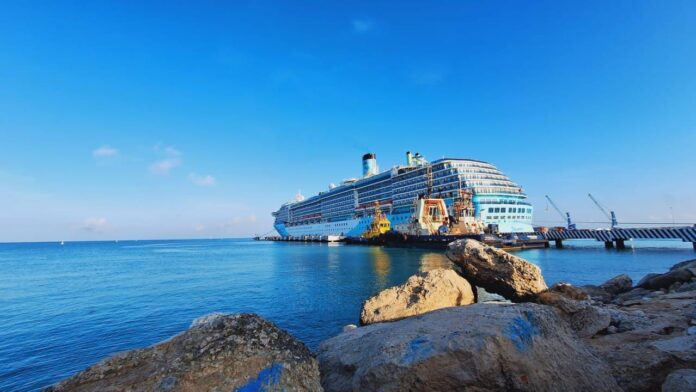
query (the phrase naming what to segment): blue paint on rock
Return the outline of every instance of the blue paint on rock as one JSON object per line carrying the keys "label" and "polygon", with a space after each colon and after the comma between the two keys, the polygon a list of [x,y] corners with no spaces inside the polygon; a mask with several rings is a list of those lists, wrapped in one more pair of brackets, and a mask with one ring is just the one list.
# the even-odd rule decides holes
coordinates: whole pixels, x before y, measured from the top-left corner
{"label": "blue paint on rock", "polygon": [[266,387],[270,385],[277,385],[280,381],[283,369],[283,365],[281,364],[275,363],[270,366],[260,371],[257,377],[246,384],[236,389],[235,392],[262,392],[267,391]]}
{"label": "blue paint on rock", "polygon": [[435,350],[432,344],[427,337],[421,336],[410,341],[408,346],[401,360],[401,363],[407,365],[423,360],[435,354]]}
{"label": "blue paint on rock", "polygon": [[525,352],[529,350],[533,344],[533,336],[539,335],[539,331],[536,325],[533,314],[527,313],[526,312],[525,317],[519,317],[514,318],[504,331],[506,337],[512,341],[518,351]]}

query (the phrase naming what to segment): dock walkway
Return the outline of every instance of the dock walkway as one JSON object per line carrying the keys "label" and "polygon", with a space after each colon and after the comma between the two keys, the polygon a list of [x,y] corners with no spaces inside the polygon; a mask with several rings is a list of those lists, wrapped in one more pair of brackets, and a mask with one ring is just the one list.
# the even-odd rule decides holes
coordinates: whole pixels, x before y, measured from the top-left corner
{"label": "dock walkway", "polygon": [[696,251],[696,225],[692,226],[672,227],[636,228],[591,229],[559,230],[550,230],[541,234],[549,241],[554,240],[557,247],[562,247],[562,240],[579,239],[592,239],[604,242],[607,248],[612,248],[616,243],[616,247],[620,249],[625,247],[625,241],[635,239],[680,239],[685,242],[691,242]]}

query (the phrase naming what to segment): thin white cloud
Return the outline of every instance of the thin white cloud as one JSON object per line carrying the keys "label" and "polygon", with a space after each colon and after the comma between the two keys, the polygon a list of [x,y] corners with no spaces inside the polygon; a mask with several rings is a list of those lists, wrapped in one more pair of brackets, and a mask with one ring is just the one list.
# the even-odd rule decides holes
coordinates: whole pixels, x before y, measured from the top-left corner
{"label": "thin white cloud", "polygon": [[98,158],[103,157],[112,157],[117,155],[118,154],[118,150],[107,145],[99,147],[92,152],[93,156]]}
{"label": "thin white cloud", "polygon": [[153,150],[157,153],[166,155],[172,157],[177,157],[182,155],[182,154],[179,150],[174,147],[170,145],[166,146],[161,143],[158,143],[154,145]]}
{"label": "thin white cloud", "polygon": [[107,224],[106,218],[100,217],[92,217],[85,219],[82,223],[80,227],[83,230],[91,232],[100,232]]}
{"label": "thin white cloud", "polygon": [[196,185],[205,187],[212,186],[216,185],[217,181],[216,180],[213,176],[209,175],[198,175],[194,173],[190,173],[189,176],[189,180],[195,184]]}
{"label": "thin white cloud", "polygon": [[200,232],[204,230],[205,230],[205,226],[202,224],[197,224],[194,226],[194,230],[197,232]]}
{"label": "thin white cloud", "polygon": [[352,22],[353,31],[357,33],[366,33],[371,31],[375,29],[375,25],[374,21],[369,20],[365,19],[354,19]]}
{"label": "thin white cloud", "polygon": [[180,165],[181,163],[180,159],[176,158],[172,158],[170,159],[166,159],[155,162],[151,164],[149,169],[152,174],[159,175],[167,175],[173,169]]}
{"label": "thin white cloud", "polygon": [[180,156],[181,154],[181,152],[175,148],[171,146],[168,146],[163,149],[164,153],[170,156]]}

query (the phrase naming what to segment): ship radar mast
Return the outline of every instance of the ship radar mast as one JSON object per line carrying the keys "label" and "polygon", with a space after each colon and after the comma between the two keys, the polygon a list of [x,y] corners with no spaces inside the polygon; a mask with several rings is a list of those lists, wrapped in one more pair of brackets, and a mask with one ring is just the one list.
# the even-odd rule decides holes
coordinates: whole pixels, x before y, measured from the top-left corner
{"label": "ship radar mast", "polygon": [[298,190],[298,192],[295,197],[295,201],[297,202],[301,202],[305,200],[305,197],[300,193],[302,192]]}

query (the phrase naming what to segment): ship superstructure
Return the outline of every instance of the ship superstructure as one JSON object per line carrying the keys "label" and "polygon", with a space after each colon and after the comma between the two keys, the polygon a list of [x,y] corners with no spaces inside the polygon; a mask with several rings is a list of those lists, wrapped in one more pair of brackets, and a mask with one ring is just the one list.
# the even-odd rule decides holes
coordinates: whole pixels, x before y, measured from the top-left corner
{"label": "ship superstructure", "polygon": [[406,155],[406,164],[379,173],[375,154],[370,153],[363,155],[363,177],[359,179],[350,179],[317,195],[305,199],[300,195],[293,201],[285,204],[273,214],[275,218],[274,227],[281,236],[358,236],[369,228],[377,206],[393,226],[406,223],[412,216],[417,200],[424,197],[442,198],[449,207],[461,199],[464,192],[472,196],[475,217],[487,224],[496,224],[500,233],[520,233],[533,232],[532,223],[533,209],[521,187],[513,182],[492,164],[472,159],[444,158],[429,163],[421,154],[412,155],[409,151]]}

